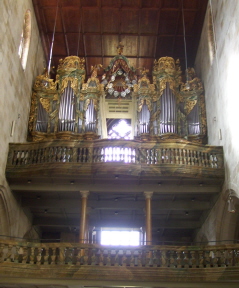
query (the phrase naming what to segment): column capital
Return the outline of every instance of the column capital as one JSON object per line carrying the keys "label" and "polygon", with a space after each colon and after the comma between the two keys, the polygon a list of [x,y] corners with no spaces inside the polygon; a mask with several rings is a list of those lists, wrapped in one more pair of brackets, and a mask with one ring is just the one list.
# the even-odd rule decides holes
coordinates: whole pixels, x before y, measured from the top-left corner
{"label": "column capital", "polygon": [[147,199],[151,199],[153,195],[153,191],[144,191],[145,198]]}
{"label": "column capital", "polygon": [[80,193],[82,197],[83,198],[87,198],[89,194],[89,191],[80,191]]}

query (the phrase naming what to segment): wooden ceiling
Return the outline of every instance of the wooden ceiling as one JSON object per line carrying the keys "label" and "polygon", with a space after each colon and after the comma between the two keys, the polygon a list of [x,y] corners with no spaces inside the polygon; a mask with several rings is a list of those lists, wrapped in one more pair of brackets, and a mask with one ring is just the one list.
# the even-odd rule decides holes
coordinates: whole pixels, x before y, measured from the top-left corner
{"label": "wooden ceiling", "polygon": [[[101,63],[105,67],[109,66],[110,61],[117,53],[117,46],[121,41],[124,46],[124,50],[123,54],[130,59],[130,64],[136,68],[144,67],[152,71],[154,59],[166,56],[170,56],[176,59],[179,58],[183,70],[185,67],[185,57],[183,29],[183,15],[184,13],[186,40],[187,56],[188,66],[193,66],[199,41],[208,0],[33,0],[34,7],[45,53],[48,60],[53,35],[55,20],[56,18],[55,36],[53,50],[52,65],[57,66],[59,59],[72,55],[77,55],[86,59],[86,63],[87,75],[89,75],[91,66]],[[182,15],[182,6],[184,12]]]}

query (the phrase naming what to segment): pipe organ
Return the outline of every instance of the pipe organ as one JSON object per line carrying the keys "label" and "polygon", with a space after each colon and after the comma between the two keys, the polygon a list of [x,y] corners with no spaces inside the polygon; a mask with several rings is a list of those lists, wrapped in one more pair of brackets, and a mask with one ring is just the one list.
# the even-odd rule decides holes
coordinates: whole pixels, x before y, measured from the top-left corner
{"label": "pipe organ", "polygon": [[[126,118],[132,124],[133,138],[140,140],[159,140],[180,138],[199,143],[206,143],[206,136],[207,132],[205,104],[202,84],[200,79],[196,77],[193,67],[186,70],[188,80],[184,83],[179,62],[170,57],[165,57],[155,60],[152,72],[153,83],[151,83],[145,69],[141,70],[142,75],[138,76],[136,68],[130,66],[128,59],[121,52],[112,59],[109,66],[105,69],[100,65],[93,66],[91,77],[85,82],[85,72],[84,59],[74,56],[69,56],[59,62],[56,80],[50,79],[46,71],[37,77],[33,89],[29,125],[29,137],[34,141],[38,141],[50,139],[69,139],[76,140],[106,138],[102,131],[107,131],[107,123],[113,123],[112,118]],[[121,114],[123,105],[129,105],[134,108]],[[110,111],[104,112],[116,102],[113,115]],[[101,78],[96,74],[101,70]]]}

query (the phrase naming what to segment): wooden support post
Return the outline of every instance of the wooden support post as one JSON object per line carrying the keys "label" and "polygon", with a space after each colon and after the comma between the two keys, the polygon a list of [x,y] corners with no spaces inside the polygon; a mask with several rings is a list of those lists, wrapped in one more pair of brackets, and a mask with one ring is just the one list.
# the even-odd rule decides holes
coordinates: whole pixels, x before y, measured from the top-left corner
{"label": "wooden support post", "polygon": [[90,191],[80,191],[82,197],[81,200],[81,212],[80,225],[79,242],[81,243],[85,243],[85,236],[86,226],[87,218],[86,220],[87,214],[87,200],[89,192]]}
{"label": "wooden support post", "polygon": [[152,229],[151,212],[151,200],[153,193],[152,191],[146,191],[148,192],[144,192],[145,197],[146,201],[146,224],[146,245],[151,245],[152,243]]}

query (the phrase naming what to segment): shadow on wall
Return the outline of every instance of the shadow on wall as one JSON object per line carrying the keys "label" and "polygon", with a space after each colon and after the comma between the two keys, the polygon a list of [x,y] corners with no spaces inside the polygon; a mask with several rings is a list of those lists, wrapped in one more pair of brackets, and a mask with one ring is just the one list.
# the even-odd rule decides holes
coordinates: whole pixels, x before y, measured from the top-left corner
{"label": "shadow on wall", "polygon": [[0,187],[0,235],[10,235],[10,229],[8,213],[7,205],[5,199],[4,194],[5,188],[1,186]]}

